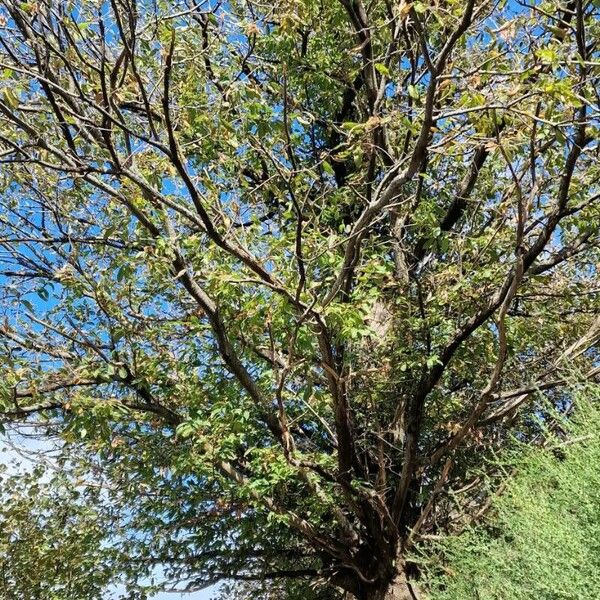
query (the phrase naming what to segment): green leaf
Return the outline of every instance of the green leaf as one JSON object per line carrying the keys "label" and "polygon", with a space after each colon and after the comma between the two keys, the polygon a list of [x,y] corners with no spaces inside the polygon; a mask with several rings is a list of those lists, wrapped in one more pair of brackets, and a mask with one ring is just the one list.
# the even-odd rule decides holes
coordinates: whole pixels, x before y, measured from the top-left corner
{"label": "green leaf", "polygon": [[331,164],[327,161],[323,161],[321,164],[324,172],[331,176],[335,176],[335,172]]}
{"label": "green leaf", "polygon": [[374,67],[379,73],[383,75],[388,76],[390,75],[390,72],[388,68],[385,64],[381,63],[375,63]]}
{"label": "green leaf", "polygon": [[32,303],[28,300],[23,298],[21,300],[21,304],[23,304],[27,310],[33,313],[34,312],[34,307]]}
{"label": "green leaf", "polygon": [[47,288],[42,286],[36,290],[37,295],[44,301],[48,301],[49,297],[49,293],[47,289],[45,289]]}

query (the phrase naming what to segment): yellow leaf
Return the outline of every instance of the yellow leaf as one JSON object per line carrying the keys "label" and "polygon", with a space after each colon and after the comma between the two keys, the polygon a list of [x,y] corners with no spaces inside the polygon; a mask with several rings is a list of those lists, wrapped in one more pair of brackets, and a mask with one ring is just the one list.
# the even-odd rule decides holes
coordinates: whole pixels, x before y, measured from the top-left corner
{"label": "yellow leaf", "polygon": [[5,89],[3,93],[5,101],[8,104],[13,108],[17,108],[19,104],[19,102],[18,98],[12,89]]}
{"label": "yellow leaf", "polygon": [[412,3],[410,2],[406,2],[406,0],[402,0],[398,8],[398,13],[400,18],[403,19],[407,17],[412,7]]}

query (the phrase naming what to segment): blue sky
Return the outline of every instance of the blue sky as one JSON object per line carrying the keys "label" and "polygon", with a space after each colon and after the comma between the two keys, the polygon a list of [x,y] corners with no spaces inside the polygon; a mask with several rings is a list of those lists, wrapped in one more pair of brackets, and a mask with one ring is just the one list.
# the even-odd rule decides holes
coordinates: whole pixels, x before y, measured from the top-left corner
{"label": "blue sky", "polygon": [[181,599],[186,600],[210,600],[214,598],[215,588],[211,588],[197,592],[188,594],[180,594],[163,592],[153,596],[153,600],[177,600]]}

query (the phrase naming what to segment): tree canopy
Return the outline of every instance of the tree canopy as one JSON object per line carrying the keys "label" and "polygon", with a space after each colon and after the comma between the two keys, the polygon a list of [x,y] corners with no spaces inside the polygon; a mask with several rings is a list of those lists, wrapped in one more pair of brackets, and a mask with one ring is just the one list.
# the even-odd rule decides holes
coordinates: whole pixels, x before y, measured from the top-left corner
{"label": "tree canopy", "polygon": [[[534,442],[550,415],[536,391],[558,410],[572,406],[564,387],[566,366],[589,379],[598,376],[598,233],[600,224],[598,138],[600,7],[596,1],[380,0],[167,1],[163,0],[0,1],[0,274],[2,286],[0,409],[5,427],[56,439],[55,476],[44,483],[37,510],[43,523],[53,493],[73,508],[73,518],[105,525],[98,578],[110,571],[128,581],[131,599],[154,579],[168,588],[197,589],[221,580],[244,582],[234,593],[296,598],[332,598],[347,592],[361,600],[415,597],[417,568],[406,559],[415,543],[476,513],[484,498],[477,469],[512,437]],[[95,597],[92,589],[63,588],[57,576],[55,598]],[[87,549],[100,531],[90,526]]]}

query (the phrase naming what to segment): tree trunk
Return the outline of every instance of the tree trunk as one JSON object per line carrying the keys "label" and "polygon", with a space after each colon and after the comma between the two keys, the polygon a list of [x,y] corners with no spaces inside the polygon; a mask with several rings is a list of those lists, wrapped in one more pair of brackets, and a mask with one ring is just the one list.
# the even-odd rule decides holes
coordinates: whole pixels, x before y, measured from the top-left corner
{"label": "tree trunk", "polygon": [[408,579],[404,570],[400,567],[397,571],[394,577],[387,585],[369,590],[365,596],[365,600],[422,600],[415,582]]}
{"label": "tree trunk", "polygon": [[410,583],[405,580],[401,581],[395,581],[390,584],[387,589],[381,590],[373,598],[373,600],[419,600],[420,597],[415,588],[414,584]]}

